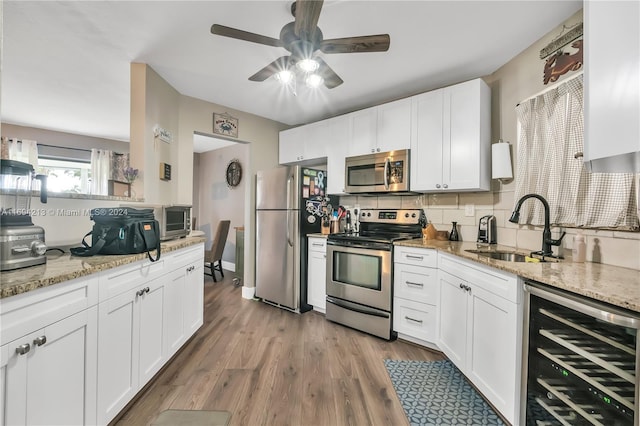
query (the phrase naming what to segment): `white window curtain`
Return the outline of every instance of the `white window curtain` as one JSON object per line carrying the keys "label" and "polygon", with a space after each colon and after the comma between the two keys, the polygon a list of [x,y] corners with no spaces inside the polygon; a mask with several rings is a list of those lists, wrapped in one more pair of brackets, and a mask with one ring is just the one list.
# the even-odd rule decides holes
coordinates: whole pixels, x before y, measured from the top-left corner
{"label": "white window curtain", "polygon": [[[636,210],[634,175],[629,173],[588,173],[584,167],[582,158],[575,155],[584,151],[583,78],[579,76],[520,104],[516,108],[519,125],[517,173],[516,178],[515,202],[528,193],[540,194],[549,202],[551,223],[563,226],[598,228],[638,229],[639,225]],[[520,223],[544,225],[544,211],[542,203],[531,201],[523,204],[520,217]]]}
{"label": "white window curtain", "polygon": [[8,151],[9,159],[31,164],[34,168],[34,170],[38,170],[38,151],[37,142],[32,140],[25,140],[11,139],[11,138],[7,140],[8,146]]}
{"label": "white window curtain", "polygon": [[98,195],[108,195],[108,182],[111,170],[111,151],[107,150],[91,149],[91,194]]}

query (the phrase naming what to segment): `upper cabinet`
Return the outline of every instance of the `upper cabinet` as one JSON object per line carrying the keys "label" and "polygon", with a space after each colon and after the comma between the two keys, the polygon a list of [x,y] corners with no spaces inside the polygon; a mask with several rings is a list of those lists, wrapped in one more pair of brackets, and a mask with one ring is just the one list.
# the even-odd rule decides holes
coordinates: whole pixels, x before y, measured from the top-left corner
{"label": "upper cabinet", "polygon": [[301,126],[279,132],[279,164],[289,164],[299,162],[304,160],[304,145],[303,143],[305,138],[304,131],[305,126]]}
{"label": "upper cabinet", "polygon": [[361,155],[409,148],[411,133],[411,99],[407,98],[348,114],[350,124],[350,136],[348,152],[349,156]]}
{"label": "upper cabinet", "polygon": [[326,156],[326,146],[331,143],[331,136],[330,119],[321,121],[301,126],[286,130],[280,132],[279,145],[279,164],[292,164],[317,160]]}
{"label": "upper cabinet", "polygon": [[330,119],[331,138],[329,143],[325,146],[327,159],[327,194],[338,195],[345,194],[345,159],[349,144],[349,139],[350,123],[348,117],[343,115]]}
{"label": "upper cabinet", "polygon": [[412,98],[411,139],[411,190],[423,192],[464,191],[481,191],[490,189],[490,88],[483,80],[477,79],[456,85],[418,95]]}
{"label": "upper cabinet", "polygon": [[640,81],[640,28],[637,23],[640,12],[640,3],[636,1],[584,1],[585,95],[584,99],[585,131],[584,160],[593,172],[640,172]]}

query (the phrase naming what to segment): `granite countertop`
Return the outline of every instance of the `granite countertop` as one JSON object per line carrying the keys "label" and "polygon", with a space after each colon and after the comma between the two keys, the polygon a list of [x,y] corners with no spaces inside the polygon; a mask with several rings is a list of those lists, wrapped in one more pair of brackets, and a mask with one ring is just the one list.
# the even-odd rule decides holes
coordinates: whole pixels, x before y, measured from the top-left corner
{"label": "granite countertop", "polygon": [[[87,257],[72,256],[66,249],[64,254],[53,251],[47,253],[47,262],[44,264],[1,273],[0,288],[0,299],[23,293],[69,280],[85,276],[134,262],[147,259],[147,253],[128,255],[102,255]],[[160,245],[162,255],[185,247],[204,242],[204,238],[198,237],[188,237],[164,242]]]}
{"label": "granite countertop", "polygon": [[518,250],[508,246],[479,244],[468,242],[454,242],[446,241],[414,239],[394,243],[398,246],[416,247],[433,249],[479,263],[554,287],[640,313],[640,271],[632,269],[588,262],[582,263],[573,263],[570,258],[554,262],[539,263],[511,262],[497,260],[464,251],[479,249],[510,251],[528,255],[528,251]]}

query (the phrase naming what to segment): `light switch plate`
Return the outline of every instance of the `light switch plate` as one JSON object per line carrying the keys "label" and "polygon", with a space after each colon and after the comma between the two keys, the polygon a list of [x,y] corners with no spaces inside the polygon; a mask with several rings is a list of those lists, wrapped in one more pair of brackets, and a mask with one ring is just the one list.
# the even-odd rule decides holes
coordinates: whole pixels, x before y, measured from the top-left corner
{"label": "light switch plate", "polygon": [[468,217],[473,217],[475,214],[475,208],[474,204],[465,204],[465,216]]}

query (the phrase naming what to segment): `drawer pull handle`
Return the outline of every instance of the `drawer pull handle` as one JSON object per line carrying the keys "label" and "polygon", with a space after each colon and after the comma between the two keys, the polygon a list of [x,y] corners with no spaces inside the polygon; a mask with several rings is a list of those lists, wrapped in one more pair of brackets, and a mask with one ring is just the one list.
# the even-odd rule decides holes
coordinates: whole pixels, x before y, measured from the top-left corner
{"label": "drawer pull handle", "polygon": [[150,288],[148,287],[147,287],[144,289],[145,293],[149,293],[150,292]]}
{"label": "drawer pull handle", "polygon": [[406,258],[411,259],[419,260],[423,260],[424,258],[423,256],[409,255],[407,253]]}
{"label": "drawer pull handle", "polygon": [[467,285],[465,285],[461,283],[459,285],[460,289],[462,289],[470,293],[471,291],[471,287]]}
{"label": "drawer pull handle", "polygon": [[421,320],[419,320],[406,316],[405,317],[406,320],[421,324],[424,322]]}
{"label": "drawer pull handle", "polygon": [[40,346],[44,345],[47,341],[47,339],[45,335],[38,337],[33,341],[34,345],[39,346]]}
{"label": "drawer pull handle", "polygon": [[136,296],[141,296],[150,291],[150,288],[148,287],[146,287],[136,292]]}
{"label": "drawer pull handle", "polygon": [[422,283],[418,283],[407,281],[404,282],[408,285],[409,285],[421,287],[424,287],[424,284]]}
{"label": "drawer pull handle", "polygon": [[21,345],[16,348],[16,353],[20,355],[23,355],[29,352],[31,348],[30,344],[26,343]]}
{"label": "drawer pull handle", "polygon": [[312,243],[312,246],[319,247],[321,247],[325,245],[321,243],[320,243]]}

